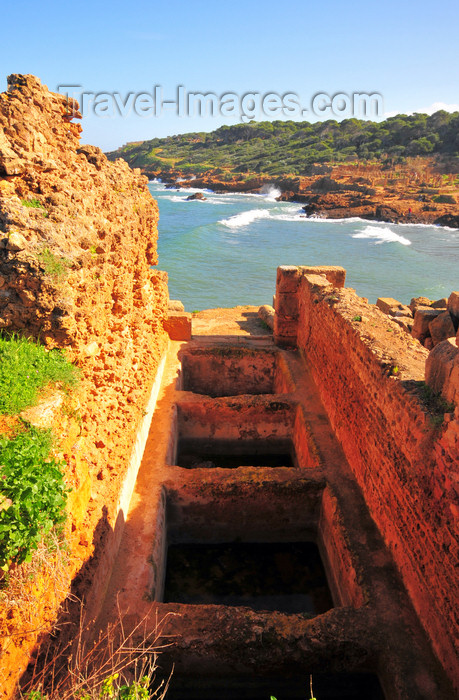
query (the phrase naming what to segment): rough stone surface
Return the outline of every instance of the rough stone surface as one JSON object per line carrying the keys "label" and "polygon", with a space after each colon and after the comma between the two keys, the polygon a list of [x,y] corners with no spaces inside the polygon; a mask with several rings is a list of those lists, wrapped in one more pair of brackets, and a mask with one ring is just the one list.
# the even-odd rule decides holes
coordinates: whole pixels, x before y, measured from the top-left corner
{"label": "rough stone surface", "polygon": [[[0,233],[6,243],[0,249],[0,328],[38,337],[50,346],[66,347],[69,358],[81,367],[83,375],[79,408],[81,423],[75,432],[59,428],[68,465],[67,481],[73,488],[70,501],[70,559],[68,581],[78,573],[75,594],[87,595],[102,549],[109,550],[115,527],[119,492],[159,362],[168,342],[162,324],[167,312],[167,276],[150,268],[157,263],[156,248],[158,209],[147,188],[147,179],[122,161],[110,164],[98,148],[79,145],[81,126],[71,121],[68,111],[78,105],[48,91],[35,77],[14,75],[8,78],[8,91],[0,95]],[[51,584],[43,582],[43,590],[50,593],[41,597],[28,619],[19,607],[3,609],[0,614],[2,657],[0,663],[0,697],[7,697],[21,670],[27,665],[29,652],[34,646],[37,629],[45,630],[53,623],[56,607]]]}
{"label": "rough stone surface", "polygon": [[400,316],[395,316],[394,318],[394,322],[395,322],[408,333],[412,334],[411,333],[413,326],[414,321],[412,316],[411,315],[407,316],[404,315]]}
{"label": "rough stone surface", "polygon": [[336,288],[340,288],[344,287],[346,274],[346,270],[342,267],[338,266],[327,266],[300,266],[299,268],[302,274],[305,275],[309,274],[324,275],[328,281]]}
{"label": "rough stone surface", "polygon": [[185,310],[183,303],[179,300],[169,300],[168,305],[168,310],[171,311],[179,311],[184,312]]}
{"label": "rough stone surface", "polygon": [[447,307],[448,299],[445,297],[432,302],[431,304],[432,308],[439,309],[446,309]]}
{"label": "rough stone surface", "polygon": [[450,338],[438,344],[430,353],[426,363],[426,382],[434,392],[441,393],[446,400],[459,405],[459,348],[454,338]]}
{"label": "rough stone surface", "polygon": [[259,318],[265,323],[266,323],[272,331],[274,327],[274,316],[275,312],[273,307],[269,305],[264,305],[259,308],[258,313]]}
{"label": "rough stone surface", "polygon": [[414,316],[417,309],[417,308],[422,307],[431,307],[432,302],[429,298],[422,296],[420,297],[412,298],[409,305],[413,315]]}
{"label": "rough stone surface", "polygon": [[379,297],[376,302],[376,306],[382,310],[385,314],[393,316],[400,315],[406,316],[410,311],[409,307],[405,306],[395,299],[391,298],[385,298]]}
{"label": "rough stone surface", "polygon": [[429,330],[434,346],[450,337],[455,337],[456,332],[451,315],[449,311],[442,312],[433,320],[429,324]]}
{"label": "rough stone surface", "polygon": [[[444,374],[436,386],[443,386],[443,395],[456,403],[455,413],[445,421],[442,413],[432,413],[420,390],[425,378],[425,362],[429,353],[419,343],[405,334],[389,317],[357,297],[351,289],[331,290],[305,275],[299,287],[298,347],[307,359],[334,431],[340,442],[372,515],[396,563],[420,620],[452,682],[457,684],[459,672],[454,633],[458,611],[459,590],[455,568],[458,558],[459,508],[458,470],[459,456],[459,409],[458,405],[459,365],[456,359],[441,370]],[[442,310],[429,309],[416,314],[424,322],[433,320]],[[435,359],[445,345],[452,352],[456,341],[448,340],[438,344],[431,354]]]}
{"label": "rough stone surface", "polygon": [[430,327],[429,329],[430,322],[434,320],[442,311],[435,309],[418,308],[415,312],[414,317],[414,324],[411,332],[413,337],[423,343],[430,334]]}
{"label": "rough stone surface", "polygon": [[164,322],[164,327],[171,340],[187,340],[191,339],[192,329],[192,314],[180,311],[170,311],[167,318]]}

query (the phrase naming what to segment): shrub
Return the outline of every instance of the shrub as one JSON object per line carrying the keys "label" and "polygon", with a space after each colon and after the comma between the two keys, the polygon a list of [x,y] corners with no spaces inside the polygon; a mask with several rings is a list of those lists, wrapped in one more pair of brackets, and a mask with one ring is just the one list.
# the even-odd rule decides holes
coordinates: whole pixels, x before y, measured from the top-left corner
{"label": "shrub", "polygon": [[444,195],[437,195],[433,197],[433,200],[437,203],[451,204],[455,204],[457,202],[456,201],[455,197],[451,195],[447,195],[443,194]]}
{"label": "shrub", "polygon": [[31,665],[22,681],[19,697],[23,700],[152,700],[163,700],[167,692],[170,679],[156,679],[158,653],[162,648],[162,629],[170,614],[157,621],[153,629],[145,627],[146,617],[129,633],[121,616],[115,623],[110,623],[96,638],[94,626],[83,627],[81,621],[79,629],[74,629],[75,635],[61,647],[50,644],[44,645],[43,654],[35,665]]}
{"label": "shrub", "polygon": [[0,439],[0,567],[6,571],[12,562],[19,564],[25,561],[30,561],[31,555],[43,537],[55,526],[65,522],[65,507],[67,492],[62,471],[62,463],[49,456],[52,443],[51,432],[30,427],[27,431],[20,432],[11,439],[6,438]]}

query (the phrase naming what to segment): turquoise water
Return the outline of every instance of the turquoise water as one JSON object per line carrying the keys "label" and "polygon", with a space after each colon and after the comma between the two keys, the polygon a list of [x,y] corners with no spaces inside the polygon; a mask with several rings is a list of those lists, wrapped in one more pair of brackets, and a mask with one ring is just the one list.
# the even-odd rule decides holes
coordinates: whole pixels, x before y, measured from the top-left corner
{"label": "turquoise water", "polygon": [[341,265],[347,269],[346,286],[351,287],[374,303],[378,296],[393,297],[407,304],[412,297],[423,295],[433,299],[449,295],[451,291],[459,288],[459,230],[431,226],[372,223],[357,219],[333,220],[313,220],[303,217],[300,204],[276,202],[274,190],[264,195],[244,195],[204,193],[206,201],[186,201],[186,197],[197,190],[166,190],[161,183],[151,182],[149,188],[159,204],[159,269],[169,272],[170,298],[181,299],[188,311],[245,304],[270,304],[275,290],[276,268],[280,265]]}

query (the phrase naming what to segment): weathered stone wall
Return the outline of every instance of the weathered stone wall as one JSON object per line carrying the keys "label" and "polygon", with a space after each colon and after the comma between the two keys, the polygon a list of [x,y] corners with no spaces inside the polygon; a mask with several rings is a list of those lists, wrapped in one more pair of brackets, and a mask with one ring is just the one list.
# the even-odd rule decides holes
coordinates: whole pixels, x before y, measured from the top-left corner
{"label": "weathered stone wall", "polygon": [[341,443],[373,517],[396,562],[415,608],[439,658],[453,682],[458,682],[459,670],[457,651],[455,647],[459,594],[457,577],[459,514],[458,504],[459,408],[445,416],[432,416],[422,399],[427,352],[378,309],[357,296],[353,290],[341,288],[343,280],[332,279],[335,271],[279,267],[276,297],[275,339],[281,344],[298,346],[304,354],[313,374],[334,430]]}
{"label": "weathered stone wall", "polygon": [[[163,324],[167,314],[167,275],[151,269],[157,263],[156,248],[158,209],[147,188],[147,179],[121,161],[109,163],[99,148],[79,145],[81,127],[70,120],[76,105],[51,92],[34,77],[13,75],[8,80],[8,91],[0,95],[0,328],[39,338],[50,346],[66,347],[70,359],[81,367],[83,376],[79,400],[79,430],[65,446],[69,482],[74,487],[70,503],[71,559],[67,581],[74,580],[74,594],[87,596],[101,555],[116,549],[117,531],[124,520],[119,501],[137,434],[167,342]],[[0,667],[0,687],[7,698],[14,682],[26,664],[38,629],[46,630],[53,621],[56,606],[43,604],[33,611],[26,629],[14,629],[9,609],[1,611],[0,626],[5,633]],[[98,587],[105,585],[102,576]]]}

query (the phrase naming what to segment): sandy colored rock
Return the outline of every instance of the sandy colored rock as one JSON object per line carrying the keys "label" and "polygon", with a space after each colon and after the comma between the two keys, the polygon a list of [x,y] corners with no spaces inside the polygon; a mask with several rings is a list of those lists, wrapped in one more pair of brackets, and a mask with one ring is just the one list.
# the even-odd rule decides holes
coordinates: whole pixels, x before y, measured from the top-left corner
{"label": "sandy colored rock", "polygon": [[395,316],[393,320],[402,328],[406,331],[406,332],[411,333],[413,326],[414,321],[412,316],[410,315],[408,316],[403,315],[399,316]]}
{"label": "sandy colored rock", "polygon": [[275,313],[273,307],[268,305],[264,305],[259,308],[258,313],[259,318],[273,331],[274,325],[274,317]]}
{"label": "sandy colored rock", "polygon": [[338,266],[324,266],[300,266],[299,269],[303,275],[313,274],[318,275],[324,275],[333,286],[337,288],[343,288],[345,284],[346,272],[345,268]]}
{"label": "sandy colored rock", "polygon": [[402,304],[397,300],[393,298],[385,298],[379,297],[376,302],[376,306],[382,310],[385,314],[392,316],[405,316],[409,313],[410,309],[406,306]]}
{"label": "sandy colored rock", "polygon": [[423,296],[419,296],[421,297],[412,298],[410,302],[409,307],[410,308],[413,315],[413,317],[416,311],[418,307],[431,307],[432,301],[428,298]]}
{"label": "sandy colored rock", "polygon": [[16,232],[12,232],[8,238],[6,246],[6,249],[10,251],[15,252],[23,250],[27,247],[27,240],[23,234]]}
{"label": "sandy colored rock", "polygon": [[171,311],[176,311],[183,312],[185,311],[184,304],[179,300],[169,300],[168,305],[168,310]]}

